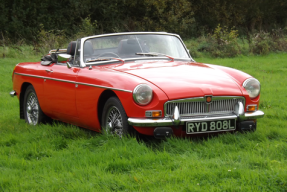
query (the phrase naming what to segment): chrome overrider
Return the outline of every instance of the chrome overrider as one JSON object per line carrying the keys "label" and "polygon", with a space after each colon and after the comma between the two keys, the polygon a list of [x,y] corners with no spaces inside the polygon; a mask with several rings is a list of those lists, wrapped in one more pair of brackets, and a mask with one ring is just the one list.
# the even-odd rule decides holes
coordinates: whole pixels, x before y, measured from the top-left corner
{"label": "chrome overrider", "polygon": [[187,122],[191,122],[210,121],[235,119],[238,121],[244,121],[246,120],[262,118],[264,116],[264,112],[259,110],[252,112],[244,112],[244,106],[242,102],[238,102],[235,106],[234,111],[232,114],[228,114],[220,115],[213,114],[209,116],[200,116],[196,117],[196,116],[188,118],[188,117],[181,118],[180,115],[177,105],[175,108],[172,117],[166,117],[158,119],[142,118],[128,118],[128,121],[129,125],[140,127],[151,127],[170,126],[174,126],[183,125]]}
{"label": "chrome overrider", "polygon": [[11,97],[17,96],[16,95],[16,91],[12,91],[9,93]]}

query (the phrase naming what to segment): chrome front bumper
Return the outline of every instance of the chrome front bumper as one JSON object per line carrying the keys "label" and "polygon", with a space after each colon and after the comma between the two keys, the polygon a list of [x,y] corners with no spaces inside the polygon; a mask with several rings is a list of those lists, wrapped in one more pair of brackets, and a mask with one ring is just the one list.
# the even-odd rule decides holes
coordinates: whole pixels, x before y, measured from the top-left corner
{"label": "chrome front bumper", "polygon": [[159,119],[136,118],[128,118],[128,121],[129,125],[140,127],[151,127],[172,126],[183,125],[187,122],[194,122],[209,121],[224,120],[235,119],[238,121],[243,121],[251,119],[256,119],[261,118],[264,116],[264,112],[259,110],[257,110],[259,111],[242,113],[242,112],[237,113],[228,115],[223,115],[199,117],[190,117],[186,118],[186,117],[183,118],[179,116],[178,117],[176,113],[173,117],[167,117]]}

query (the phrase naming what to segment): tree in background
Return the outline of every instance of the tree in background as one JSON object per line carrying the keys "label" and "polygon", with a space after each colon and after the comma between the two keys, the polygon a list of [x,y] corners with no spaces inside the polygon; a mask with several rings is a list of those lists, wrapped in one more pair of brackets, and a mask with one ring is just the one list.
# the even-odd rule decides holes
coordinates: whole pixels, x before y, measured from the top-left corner
{"label": "tree in background", "polygon": [[233,1],[225,0],[189,0],[194,6],[194,16],[197,26],[197,30],[201,30],[210,31],[216,28],[217,24],[231,28],[235,26],[236,28],[245,33],[248,32],[252,32],[252,33],[256,30],[267,30],[269,31],[274,28],[283,27],[287,24],[287,0],[231,0]]}
{"label": "tree in background", "polygon": [[[80,1],[76,0],[67,0],[57,1],[43,0],[39,1],[33,0],[2,0],[0,7],[0,32],[2,39],[5,37],[15,41],[23,39],[33,42],[37,42],[40,31],[60,31],[69,37],[83,30],[83,21],[88,18],[92,24],[97,24],[93,30],[94,34],[111,32],[132,31],[164,31],[178,33],[184,37],[190,37],[212,32],[219,25],[230,28],[234,26],[238,29],[239,34],[247,34],[251,32],[263,30],[268,31],[276,28],[285,27],[287,22],[287,0],[187,0],[84,0]],[[86,35],[90,35],[89,31]]]}

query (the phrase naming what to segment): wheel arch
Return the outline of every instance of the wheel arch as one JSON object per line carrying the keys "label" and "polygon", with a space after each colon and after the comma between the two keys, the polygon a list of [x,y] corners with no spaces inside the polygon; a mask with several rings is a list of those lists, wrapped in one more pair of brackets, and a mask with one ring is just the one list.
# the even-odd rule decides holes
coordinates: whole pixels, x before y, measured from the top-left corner
{"label": "wheel arch", "polygon": [[19,105],[20,111],[20,119],[25,119],[24,115],[24,111],[23,107],[24,97],[26,90],[29,85],[33,85],[31,83],[25,82],[24,82],[21,87],[19,103],[20,107]]}
{"label": "wheel arch", "polygon": [[104,91],[103,91],[99,98],[98,102],[98,106],[97,110],[99,123],[101,124],[102,122],[101,123],[102,119],[101,121],[102,117],[102,113],[104,106],[106,102],[109,98],[114,96],[118,98],[118,97],[115,92],[114,92],[111,90],[106,90]]}

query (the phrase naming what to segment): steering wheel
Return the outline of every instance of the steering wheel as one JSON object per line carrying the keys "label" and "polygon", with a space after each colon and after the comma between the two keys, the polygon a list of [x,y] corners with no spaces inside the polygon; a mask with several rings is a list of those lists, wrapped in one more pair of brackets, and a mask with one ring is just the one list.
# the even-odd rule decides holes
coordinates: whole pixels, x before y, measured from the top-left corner
{"label": "steering wheel", "polygon": [[115,54],[117,53],[109,52],[105,52],[107,53],[103,53],[98,56],[98,58],[106,56],[105,57],[111,56],[112,57],[120,58],[119,55]]}

